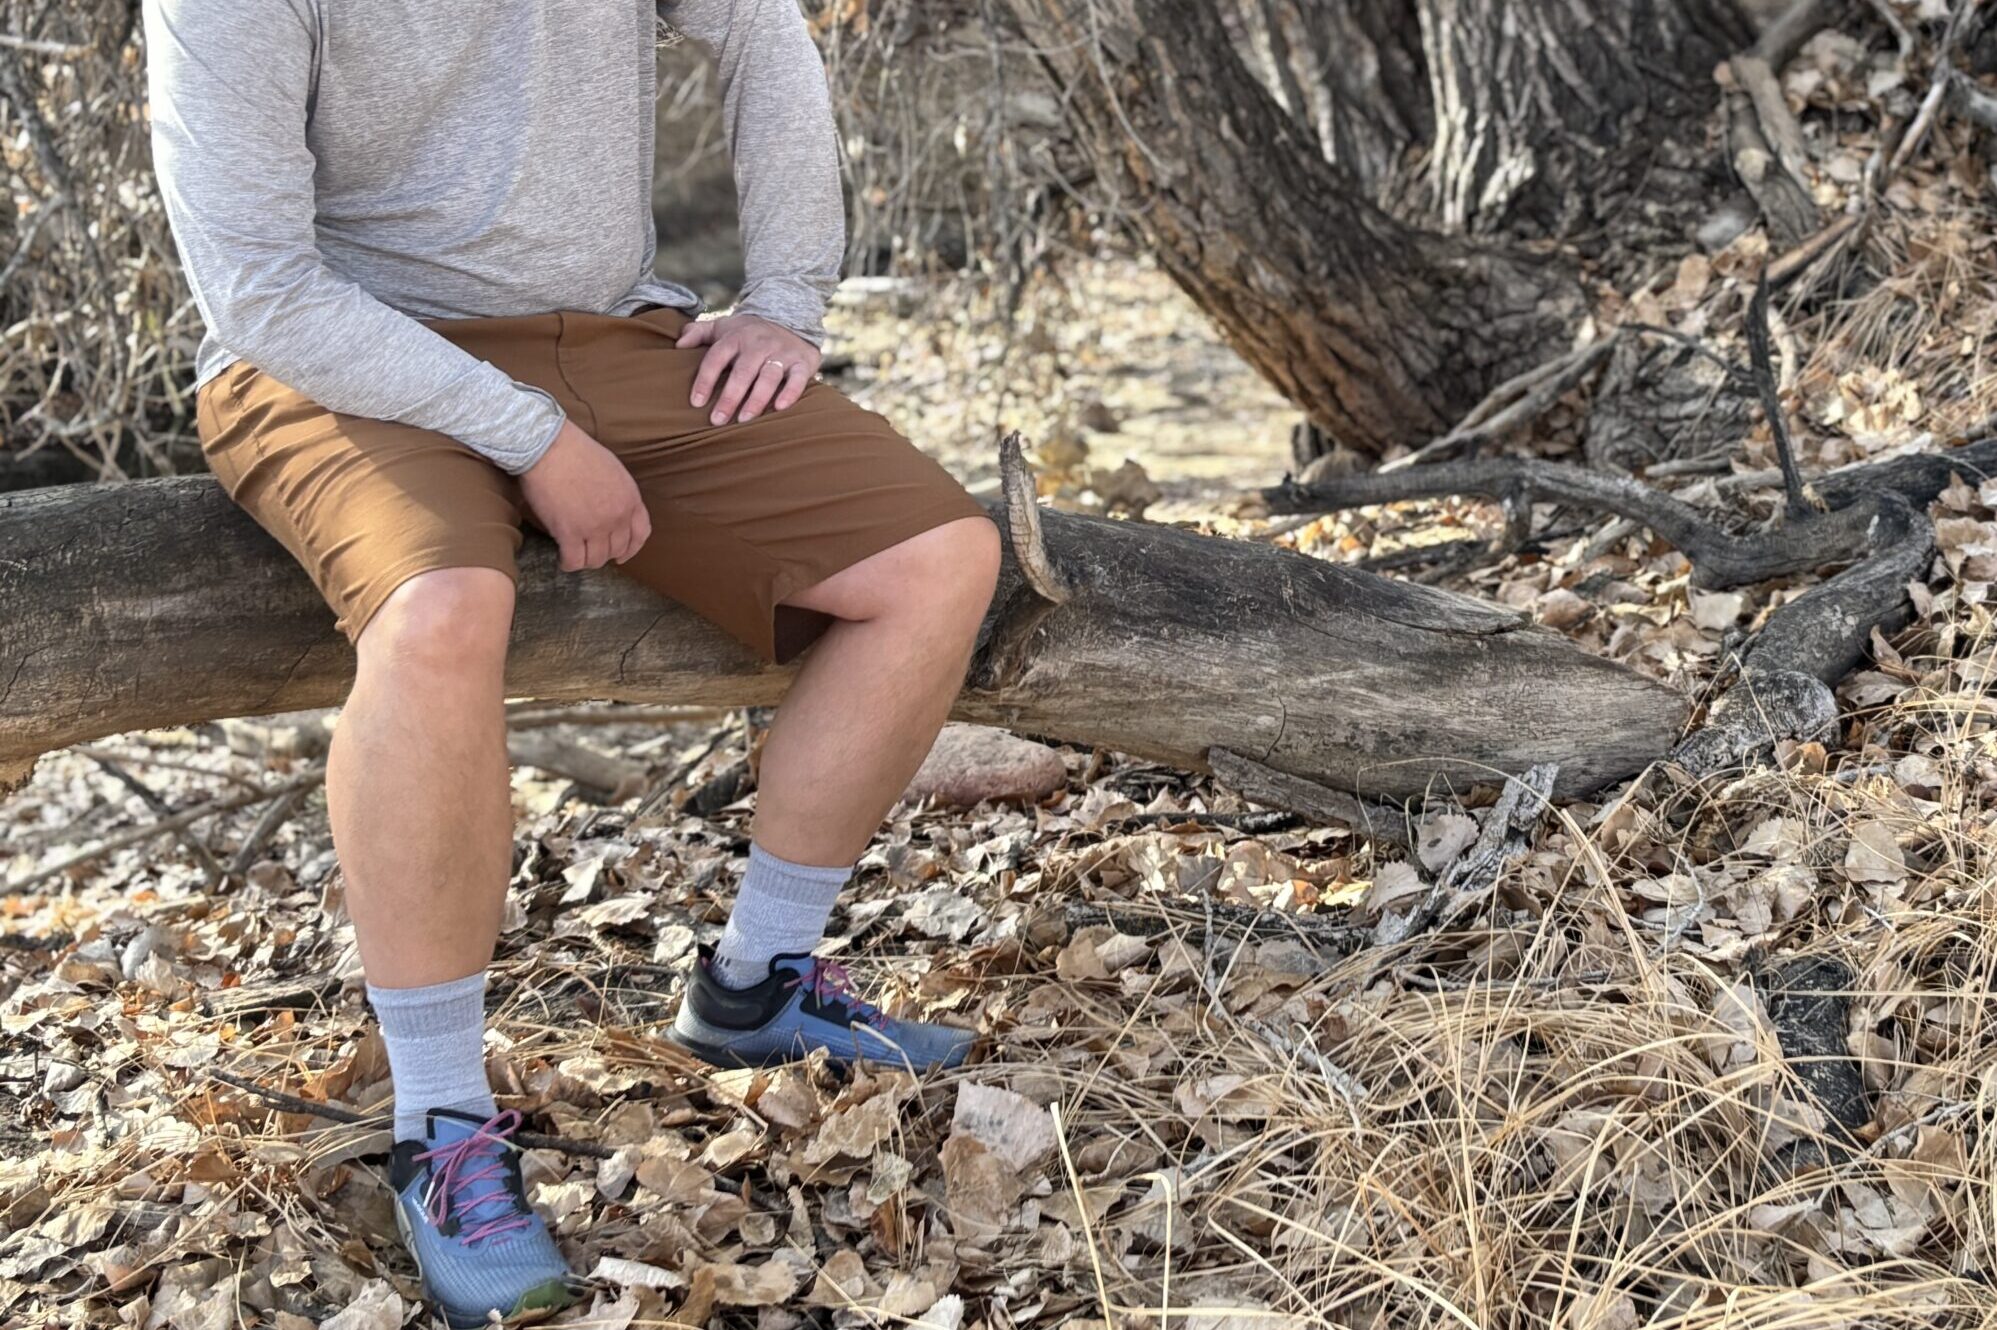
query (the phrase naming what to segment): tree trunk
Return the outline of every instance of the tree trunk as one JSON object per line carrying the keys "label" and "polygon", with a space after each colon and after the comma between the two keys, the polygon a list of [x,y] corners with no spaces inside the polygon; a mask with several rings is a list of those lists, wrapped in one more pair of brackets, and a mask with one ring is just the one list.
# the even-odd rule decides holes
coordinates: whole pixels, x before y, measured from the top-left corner
{"label": "tree trunk", "polygon": [[1428,162],[1433,214],[1444,229],[1516,236],[1566,236],[1614,217],[1624,239],[1634,221],[1626,205],[1660,214],[1654,228],[1681,240],[1685,231],[1668,219],[1705,205],[1717,159],[1704,145],[1704,121],[1719,99],[1714,67],[1753,40],[1753,29],[1732,0],[1417,0],[1434,104],[1434,139]]}
{"label": "tree trunk", "polygon": [[1429,142],[1433,129],[1433,110],[1415,0],[1239,0],[1258,60],[1271,68],[1264,81],[1280,92],[1284,109],[1308,126],[1325,158],[1343,168],[1377,204],[1402,194],[1410,149]]}
{"label": "tree trunk", "polygon": [[1333,438],[1366,454],[1440,434],[1493,386],[1562,346],[1583,309],[1576,269],[1562,258],[1501,248],[1413,228],[1374,205],[1352,172],[1326,160],[1308,131],[1284,112],[1243,62],[1212,0],[1011,0],[1014,12],[1064,88],[1099,175],[1170,275],[1212,316],[1232,346]]}
{"label": "tree trunk", "polygon": [[[1670,748],[1688,711],[1679,695],[1501,609],[1460,596],[1383,579],[1260,544],[1221,540],[1167,527],[1039,512],[1028,505],[1002,511],[1014,540],[957,717],[1204,769],[1209,748],[1226,748],[1276,771],[1371,795],[1407,798],[1557,763],[1560,792],[1573,795],[1630,775]],[[354,657],[303,572],[205,477],[0,494],[0,786],[20,778],[40,753],[118,731],[336,704],[349,684]],[[787,682],[693,614],[612,573],[561,575],[547,541],[532,538],[523,554],[509,690],[549,700],[592,698],[736,706],[775,703]]]}
{"label": "tree trunk", "polygon": [[1435,438],[1500,382],[1559,351],[1584,310],[1574,255],[1518,243],[1559,237],[1614,254],[1608,239],[1680,246],[1726,176],[1704,130],[1719,95],[1713,68],[1754,36],[1735,0],[1635,0],[1604,6],[1577,0],[1356,0],[1338,5],[1242,0],[1230,11],[1209,0],[1011,0],[1011,9],[1061,87],[1099,181],[1173,278],[1212,316],[1230,343],[1331,439],[1366,456]]}

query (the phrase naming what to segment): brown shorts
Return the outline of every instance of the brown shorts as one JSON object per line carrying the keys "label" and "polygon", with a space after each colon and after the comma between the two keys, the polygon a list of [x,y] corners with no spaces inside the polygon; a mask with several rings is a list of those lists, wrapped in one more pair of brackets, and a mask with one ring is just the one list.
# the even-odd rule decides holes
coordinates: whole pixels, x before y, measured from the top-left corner
{"label": "brown shorts", "polygon": [[[514,378],[550,392],[574,421],[627,463],[649,508],[653,535],[620,570],[709,619],[768,660],[788,660],[823,630],[825,616],[779,609],[784,600],[847,567],[934,527],[985,512],[948,473],[899,435],[887,420],[814,383],[793,407],[717,428],[688,399],[702,350],[674,345],[688,316],[662,307],[628,317],[566,312],[514,317],[433,321],[429,326]],[[340,629],[355,640],[389,593],[414,574],[443,568],[488,567],[514,575],[524,513],[518,481],[450,437],[410,426],[332,413],[239,361],[205,385],[199,397],[199,433],[210,467],[231,497],[295,555],[338,615]]]}

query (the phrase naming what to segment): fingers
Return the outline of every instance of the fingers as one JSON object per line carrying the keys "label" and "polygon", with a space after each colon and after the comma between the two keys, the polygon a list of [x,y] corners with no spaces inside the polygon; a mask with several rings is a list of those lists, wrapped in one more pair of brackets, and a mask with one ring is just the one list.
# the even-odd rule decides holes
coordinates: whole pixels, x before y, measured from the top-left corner
{"label": "fingers", "polygon": [[585,536],[572,536],[558,539],[559,565],[562,571],[570,573],[600,568],[609,563],[625,563],[642,549],[652,533],[651,518],[642,503],[637,503],[630,512],[599,532]]}
{"label": "fingers", "polygon": [[752,387],[743,405],[738,418],[743,421],[751,420],[768,408],[779,390],[784,384],[789,371],[787,367],[775,360],[766,360],[757,373]]}
{"label": "fingers", "polygon": [[650,536],[651,528],[649,514],[641,502],[634,501],[631,512],[615,529],[610,539],[610,560],[621,565],[638,553]]}
{"label": "fingers", "polygon": [[[736,412],[755,383],[761,367],[742,354],[739,349],[734,352],[733,364],[710,417],[711,423],[718,426],[727,423],[736,417]],[[709,352],[710,358],[716,353]]]}
{"label": "fingers", "polygon": [[652,527],[648,512],[641,503],[637,509],[631,526],[628,550],[617,562],[623,563],[638,553],[650,538]]}
{"label": "fingers", "polygon": [[810,385],[820,359],[816,347],[784,329],[747,315],[688,324],[676,342],[679,347],[706,346],[690,392],[690,404],[698,410],[714,403],[708,419],[713,426],[753,419],[768,410],[784,410],[797,403]]}
{"label": "fingers", "polygon": [[[697,409],[706,405],[722,375],[737,356],[740,344],[737,340],[727,339],[715,343],[703,356],[695,378],[690,396],[690,404]],[[712,423],[718,425],[726,422],[726,414],[717,409],[712,418]]]}
{"label": "fingers", "polygon": [[622,564],[629,556],[632,550],[632,528],[628,521],[612,529],[606,537],[607,562]]}
{"label": "fingers", "polygon": [[780,411],[795,405],[811,382],[813,372],[809,364],[799,363],[790,366],[784,376],[782,385],[773,402],[773,409]]}

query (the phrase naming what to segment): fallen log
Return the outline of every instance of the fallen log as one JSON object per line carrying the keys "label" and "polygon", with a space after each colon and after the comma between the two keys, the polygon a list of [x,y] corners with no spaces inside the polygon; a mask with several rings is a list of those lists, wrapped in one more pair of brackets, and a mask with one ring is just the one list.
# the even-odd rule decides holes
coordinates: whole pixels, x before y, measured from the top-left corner
{"label": "fallen log", "polygon": [[[1632,774],[1669,750],[1680,734],[1688,704],[1672,690],[1583,650],[1511,611],[1447,592],[1400,583],[1260,544],[1212,538],[1170,527],[1026,510],[1033,488],[1013,444],[1006,455],[1008,557],[956,717],[1201,769],[1215,746],[1324,786],[1392,799],[1497,782],[1538,764],[1558,764],[1562,796],[1584,792]],[[303,572],[204,476],[0,494],[0,788],[23,779],[39,754],[115,732],[337,704],[350,682],[354,657]],[[524,550],[508,688],[519,696],[721,706],[769,705],[781,696],[789,673],[763,665],[694,614],[610,572],[562,575],[547,542],[531,537]]]}

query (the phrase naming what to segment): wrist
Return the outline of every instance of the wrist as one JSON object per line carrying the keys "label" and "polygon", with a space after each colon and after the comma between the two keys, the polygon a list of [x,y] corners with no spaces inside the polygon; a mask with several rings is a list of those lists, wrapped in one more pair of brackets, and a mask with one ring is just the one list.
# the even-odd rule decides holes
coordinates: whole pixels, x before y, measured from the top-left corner
{"label": "wrist", "polygon": [[538,467],[569,429],[571,424],[566,415],[557,408],[552,425],[517,465],[506,467],[514,476],[523,477]]}

